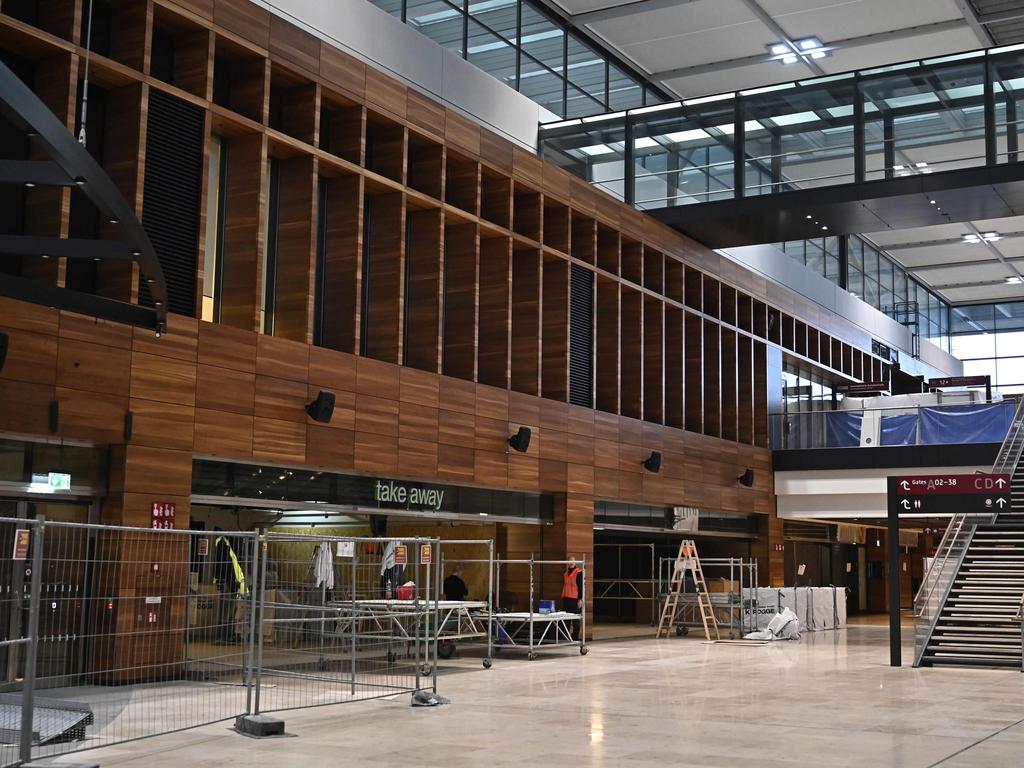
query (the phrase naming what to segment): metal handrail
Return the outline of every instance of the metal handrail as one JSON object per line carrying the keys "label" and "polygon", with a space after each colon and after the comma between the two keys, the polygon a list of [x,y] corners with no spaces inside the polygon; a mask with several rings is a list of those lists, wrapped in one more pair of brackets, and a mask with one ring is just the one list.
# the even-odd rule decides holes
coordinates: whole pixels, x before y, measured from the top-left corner
{"label": "metal handrail", "polygon": [[[937,548],[937,556],[932,562],[913,601],[915,607],[914,616],[919,617],[921,613],[917,606],[919,602],[926,602],[938,581],[938,576],[942,571],[952,551],[952,541],[948,547],[945,546],[950,539],[950,532],[953,531],[953,541],[957,540],[967,516],[963,513],[959,513],[951,519]],[[942,561],[939,561],[939,552],[942,552]],[[937,575],[931,579],[933,573]]]}

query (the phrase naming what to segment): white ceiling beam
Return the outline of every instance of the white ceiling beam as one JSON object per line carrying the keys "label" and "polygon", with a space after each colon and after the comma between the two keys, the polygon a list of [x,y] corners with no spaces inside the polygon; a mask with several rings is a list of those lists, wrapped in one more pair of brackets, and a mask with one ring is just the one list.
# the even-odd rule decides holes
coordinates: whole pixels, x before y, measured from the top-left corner
{"label": "white ceiling beam", "polygon": [[[928,34],[933,34],[963,28],[962,18],[943,21],[892,30],[885,32],[830,41],[822,41],[826,48],[847,49],[888,42],[892,42]],[[650,74],[651,79],[664,80],[711,73],[770,62],[773,58],[767,53],[657,72]]]}
{"label": "white ceiling beam", "polygon": [[994,39],[976,12],[969,0],[954,0],[955,5],[964,18],[964,20],[974,33],[983,47],[989,47],[995,44]]}
{"label": "white ceiling beam", "polygon": [[587,11],[571,15],[572,22],[577,25],[590,24],[629,17],[637,13],[644,13],[652,11],[667,9],[689,4],[698,0],[636,0],[620,5],[614,5],[595,10]]}
{"label": "white ceiling beam", "polygon": [[997,12],[982,14],[977,16],[979,23],[983,25],[988,25],[1023,19],[1024,19],[1024,8],[1020,7]]}
{"label": "white ceiling beam", "polygon": [[[951,245],[960,245],[964,243],[960,236],[955,238],[946,238],[895,243],[878,246],[886,249],[895,251],[916,249],[926,247],[933,247]],[[1017,238],[1024,237],[1024,231],[999,232],[1003,240],[1013,239]]]}
{"label": "white ceiling beam", "polygon": [[[999,262],[994,258],[983,258],[985,259],[951,262],[940,262],[930,263],[913,266],[903,266],[907,271],[915,273],[926,271],[961,268],[982,265],[988,265]],[[1007,259],[1008,264],[1019,263],[1024,264],[1024,259],[1018,258],[1014,259]]]}

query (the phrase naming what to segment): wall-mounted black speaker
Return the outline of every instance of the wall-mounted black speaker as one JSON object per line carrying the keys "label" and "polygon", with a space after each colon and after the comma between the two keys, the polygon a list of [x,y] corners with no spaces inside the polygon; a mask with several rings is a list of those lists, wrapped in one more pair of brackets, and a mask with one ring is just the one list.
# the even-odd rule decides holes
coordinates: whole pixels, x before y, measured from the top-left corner
{"label": "wall-mounted black speaker", "polygon": [[377,538],[385,537],[387,534],[387,517],[383,515],[369,515],[369,523],[371,536]]}
{"label": "wall-mounted black speaker", "polygon": [[754,483],[754,470],[751,468],[747,468],[742,475],[738,478],[738,482],[745,487],[752,487]]}
{"label": "wall-mounted black speaker", "polygon": [[531,441],[532,431],[528,426],[521,426],[516,434],[508,438],[508,444],[516,451],[522,453],[527,452]]}
{"label": "wall-mounted black speaker", "polygon": [[316,399],[310,403],[306,405],[306,411],[313,420],[322,423],[330,423],[335,406],[335,393],[328,391],[320,390]]}
{"label": "wall-mounted black speaker", "polygon": [[0,331],[0,372],[3,369],[9,345],[9,335]]}
{"label": "wall-mounted black speaker", "polygon": [[662,454],[657,451],[652,451],[649,457],[646,458],[643,462],[644,468],[653,473],[657,473],[660,471],[662,460]]}

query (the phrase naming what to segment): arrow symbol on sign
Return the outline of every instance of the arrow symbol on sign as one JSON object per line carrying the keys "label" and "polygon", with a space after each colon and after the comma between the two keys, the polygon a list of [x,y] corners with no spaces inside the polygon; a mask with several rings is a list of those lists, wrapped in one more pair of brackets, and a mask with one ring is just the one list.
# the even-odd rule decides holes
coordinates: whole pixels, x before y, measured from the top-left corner
{"label": "arrow symbol on sign", "polygon": [[909,501],[905,499],[904,498],[901,502],[901,503],[904,509],[910,509],[911,505]]}
{"label": "arrow symbol on sign", "polygon": [[995,482],[998,487],[1001,488],[1005,486],[1006,482],[1003,478],[998,478]]}
{"label": "arrow symbol on sign", "polygon": [[900,483],[901,487],[905,490],[909,490],[910,489],[910,485],[908,481],[904,480]]}
{"label": "arrow symbol on sign", "polygon": [[1006,502],[1005,498],[996,498],[996,504],[1001,508],[1005,506]]}

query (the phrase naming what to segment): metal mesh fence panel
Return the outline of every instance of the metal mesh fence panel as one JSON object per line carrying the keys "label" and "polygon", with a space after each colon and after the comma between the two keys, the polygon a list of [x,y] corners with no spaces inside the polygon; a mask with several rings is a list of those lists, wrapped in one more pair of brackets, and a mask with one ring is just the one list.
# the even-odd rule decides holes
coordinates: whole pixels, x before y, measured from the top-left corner
{"label": "metal mesh fence panel", "polygon": [[0,546],[14,542],[19,530],[32,529],[29,558],[38,557],[38,573],[34,575],[32,559],[7,561],[0,570],[4,641],[16,640],[29,624],[32,607],[26,585],[38,576],[38,632],[35,647],[35,686],[26,690],[24,646],[7,646],[1,710],[0,746],[3,763],[14,761],[21,730],[21,709],[27,697],[32,700],[32,757],[43,758],[81,749],[98,747],[224,720],[246,712],[252,643],[253,578],[257,548],[255,534],[138,529],[66,523],[0,520]]}
{"label": "metal mesh fence panel", "polygon": [[366,539],[270,532],[262,551],[263,611],[257,630],[257,665],[256,712],[279,711],[380,697],[436,687],[436,621],[439,584],[437,566],[432,562],[438,540],[412,539]]}

